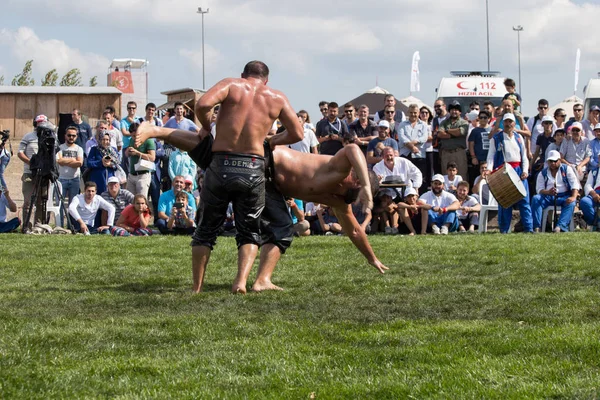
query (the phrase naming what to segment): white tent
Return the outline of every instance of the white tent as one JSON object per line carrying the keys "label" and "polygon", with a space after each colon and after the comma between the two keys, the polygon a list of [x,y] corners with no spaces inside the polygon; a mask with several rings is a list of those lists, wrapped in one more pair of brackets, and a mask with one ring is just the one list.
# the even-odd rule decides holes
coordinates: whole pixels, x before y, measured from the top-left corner
{"label": "white tent", "polygon": [[408,108],[411,104],[415,104],[419,106],[419,108],[423,107],[423,106],[427,107],[433,114],[433,108],[414,96],[410,96],[400,99],[397,100],[397,108],[400,109],[406,114],[408,110]]}
{"label": "white tent", "polygon": [[578,103],[583,104],[583,100],[574,95],[565,99],[561,102],[555,105],[549,109],[548,115],[553,116],[556,109],[560,108],[564,109],[567,115],[567,122],[569,118],[573,117],[573,108],[574,104]]}

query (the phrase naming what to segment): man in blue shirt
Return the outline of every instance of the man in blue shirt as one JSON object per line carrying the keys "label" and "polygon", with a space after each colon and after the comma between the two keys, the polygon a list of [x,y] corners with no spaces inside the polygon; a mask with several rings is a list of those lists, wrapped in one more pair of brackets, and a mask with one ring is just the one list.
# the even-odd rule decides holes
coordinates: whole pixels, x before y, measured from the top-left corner
{"label": "man in blue shirt", "polygon": [[599,164],[600,150],[600,123],[593,126],[593,131],[595,138],[589,142],[589,144],[592,154],[590,158],[588,170],[592,170],[598,168]]}
{"label": "man in blue shirt", "polygon": [[168,128],[186,130],[194,132],[201,132],[194,122],[184,116],[184,106],[182,102],[176,102],[174,105],[174,109],[175,115],[166,122],[164,126]]}
{"label": "man in blue shirt", "polygon": [[[155,219],[155,226],[164,234],[170,233],[167,227],[167,221],[168,221],[175,203],[176,195],[184,189],[185,185],[185,181],[183,176],[176,176],[173,180],[173,186],[171,190],[161,193],[158,204],[158,212],[157,219]],[[188,193],[188,204],[195,204],[195,200],[192,194]]]}
{"label": "man in blue shirt", "polygon": [[383,150],[386,147],[391,147],[394,149],[395,157],[399,157],[398,148],[398,142],[395,140],[389,137],[390,125],[387,120],[380,120],[378,126],[378,137],[369,142],[367,149],[367,155],[366,160],[370,167],[382,160]]}

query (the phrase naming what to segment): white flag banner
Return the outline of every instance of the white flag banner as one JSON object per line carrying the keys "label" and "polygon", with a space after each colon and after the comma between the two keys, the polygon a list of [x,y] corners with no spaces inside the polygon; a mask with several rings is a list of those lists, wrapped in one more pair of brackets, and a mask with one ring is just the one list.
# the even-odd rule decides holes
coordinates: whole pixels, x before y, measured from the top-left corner
{"label": "white flag banner", "polygon": [[578,85],[580,68],[580,59],[581,53],[579,48],[578,47],[576,54],[575,72],[575,76],[574,93],[576,93]]}
{"label": "white flag banner", "polygon": [[411,77],[410,92],[419,92],[420,90],[420,86],[419,67],[418,62],[419,64],[420,58],[419,51],[416,51],[413,55],[412,62]]}

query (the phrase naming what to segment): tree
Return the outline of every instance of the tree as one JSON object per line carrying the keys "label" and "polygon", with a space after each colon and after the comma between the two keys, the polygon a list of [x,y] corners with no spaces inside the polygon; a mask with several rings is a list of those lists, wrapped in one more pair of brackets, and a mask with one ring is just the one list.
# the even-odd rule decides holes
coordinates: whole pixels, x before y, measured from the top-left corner
{"label": "tree", "polygon": [[94,77],[90,78],[89,85],[90,87],[94,87],[97,86],[97,76],[92,76]]}
{"label": "tree", "polygon": [[62,78],[60,84],[60,86],[82,86],[80,70],[78,68],[74,68],[67,72]]}
{"label": "tree", "polygon": [[23,68],[22,72],[14,77],[12,81],[12,86],[33,86],[35,83],[34,79],[31,77],[33,58],[32,60],[28,60]]}
{"label": "tree", "polygon": [[56,86],[58,79],[58,74],[56,71],[56,69],[52,69],[47,73],[42,81],[42,86]]}
{"label": "tree", "polygon": [[2,76],[4,75],[0,76],[0,86],[4,85],[4,76]]}

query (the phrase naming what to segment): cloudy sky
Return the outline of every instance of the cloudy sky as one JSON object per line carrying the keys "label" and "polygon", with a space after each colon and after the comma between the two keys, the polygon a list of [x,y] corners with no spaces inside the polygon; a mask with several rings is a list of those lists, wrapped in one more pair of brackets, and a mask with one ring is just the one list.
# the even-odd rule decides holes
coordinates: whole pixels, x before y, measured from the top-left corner
{"label": "cloudy sky", "polygon": [[[270,85],[285,92],[296,110],[304,108],[316,117],[319,100],[346,102],[378,84],[400,98],[409,95],[411,59],[414,51],[420,51],[421,91],[414,95],[432,105],[440,79],[452,70],[487,70],[485,4],[483,0],[434,1],[430,0],[329,1],[235,0],[51,0],[2,0],[0,19],[0,71],[7,85],[29,59],[34,59],[34,76],[38,83],[48,70],[56,67],[61,74],[72,68],[81,68],[85,83],[91,76],[98,75],[100,84],[104,84],[108,66],[113,58],[147,58],[150,62],[150,100],[160,104],[167,99],[159,92],[184,87],[202,88],[201,17],[196,13],[197,7],[210,8],[205,16],[206,82],[207,88],[224,77],[238,76],[247,60],[258,59],[266,62],[271,70]],[[517,79],[517,36],[512,27],[521,24],[525,30],[521,33],[522,93],[525,114],[534,114],[538,98],[545,97],[553,104],[573,94],[576,48],[581,48],[581,74],[577,93],[581,98],[584,85],[600,71],[600,50],[597,25],[600,20],[600,0],[489,0],[491,69]]]}

